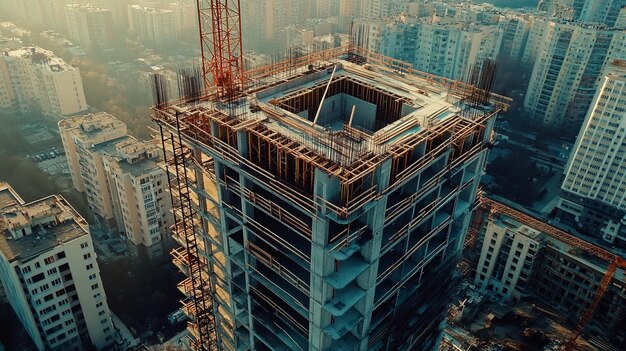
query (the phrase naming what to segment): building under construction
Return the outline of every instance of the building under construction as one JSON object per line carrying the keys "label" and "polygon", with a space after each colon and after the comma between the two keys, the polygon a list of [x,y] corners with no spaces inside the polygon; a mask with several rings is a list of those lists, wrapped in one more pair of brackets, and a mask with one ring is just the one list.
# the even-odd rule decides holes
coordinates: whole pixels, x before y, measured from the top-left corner
{"label": "building under construction", "polygon": [[626,322],[626,260],[616,253],[607,250],[533,217],[494,200],[484,197],[475,215],[469,237],[477,235],[478,246],[474,254],[476,271],[474,282],[477,286],[493,292],[504,300],[516,302],[520,300],[530,301],[560,314],[562,318],[576,324],[565,350],[579,350],[576,339],[584,332],[611,340],[616,345],[623,345],[626,341],[626,332],[623,327]]}
{"label": "building under construction", "polygon": [[[505,108],[508,100],[471,85],[412,71],[407,64],[353,48],[340,48],[313,54],[245,73],[246,88],[232,94],[198,90],[201,78],[193,72],[180,73],[182,100],[167,102],[167,94],[155,76],[155,108],[153,117],[160,127],[172,194],[177,204],[174,235],[183,247],[173,252],[175,264],[189,277],[178,285],[187,298],[183,301],[193,345],[199,350],[432,350],[438,341],[447,310],[447,296],[454,277],[484,166],[496,115]],[[488,89],[490,71],[476,78],[476,86]]]}

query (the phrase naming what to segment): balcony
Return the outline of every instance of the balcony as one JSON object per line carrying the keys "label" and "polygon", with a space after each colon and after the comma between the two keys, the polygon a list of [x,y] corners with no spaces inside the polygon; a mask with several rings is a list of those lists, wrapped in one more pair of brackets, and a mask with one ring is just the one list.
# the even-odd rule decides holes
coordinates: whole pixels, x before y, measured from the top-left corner
{"label": "balcony", "polygon": [[174,249],[170,252],[173,258],[173,262],[184,274],[189,275],[189,264],[190,266],[189,256],[186,252],[186,249],[181,247],[181,248]]}
{"label": "balcony", "polygon": [[196,308],[194,303],[192,299],[190,298],[186,298],[188,299],[181,300],[180,302],[182,306],[181,309],[186,316],[191,320],[195,320],[196,314]]}
{"label": "balcony", "polygon": [[192,296],[193,291],[193,287],[192,283],[191,278],[187,278],[176,285],[179,291],[187,297]]}

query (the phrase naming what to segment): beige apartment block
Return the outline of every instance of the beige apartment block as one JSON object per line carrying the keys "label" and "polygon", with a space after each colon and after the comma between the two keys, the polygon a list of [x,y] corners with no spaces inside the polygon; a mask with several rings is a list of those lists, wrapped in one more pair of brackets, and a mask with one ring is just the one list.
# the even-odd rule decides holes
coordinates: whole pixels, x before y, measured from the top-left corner
{"label": "beige apartment block", "polygon": [[89,206],[95,214],[108,221],[114,220],[115,216],[113,200],[109,190],[108,179],[101,156],[96,150],[116,142],[127,136],[127,126],[109,113],[101,112],[62,120],[58,124],[70,171],[75,189],[86,194]]}
{"label": "beige apartment block", "polygon": [[130,137],[115,144],[115,152],[104,156],[104,164],[109,180],[112,195],[119,210],[118,223],[122,223],[124,233],[129,241],[136,245],[144,245],[151,256],[162,255],[163,251],[162,243],[168,236],[169,228],[173,223],[173,215],[171,211],[171,200],[169,194],[166,190],[168,185],[167,176],[162,166],[162,151],[160,145],[152,141],[139,141],[134,138]]}

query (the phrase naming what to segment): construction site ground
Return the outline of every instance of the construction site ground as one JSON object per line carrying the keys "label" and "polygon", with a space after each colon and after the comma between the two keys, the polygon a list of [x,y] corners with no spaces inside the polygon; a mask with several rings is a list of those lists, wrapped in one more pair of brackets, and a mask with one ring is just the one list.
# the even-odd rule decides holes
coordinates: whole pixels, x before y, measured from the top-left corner
{"label": "construction site ground", "polygon": [[[481,306],[474,319],[459,325],[476,338],[479,344],[475,346],[480,350],[495,350],[518,351],[543,350],[560,350],[564,344],[574,331],[565,318],[558,313],[539,306],[535,303],[523,301],[515,304],[505,305],[489,301]],[[608,347],[599,346],[599,341],[592,338],[591,343],[582,336],[578,340],[578,351],[604,351],[615,350]]]}

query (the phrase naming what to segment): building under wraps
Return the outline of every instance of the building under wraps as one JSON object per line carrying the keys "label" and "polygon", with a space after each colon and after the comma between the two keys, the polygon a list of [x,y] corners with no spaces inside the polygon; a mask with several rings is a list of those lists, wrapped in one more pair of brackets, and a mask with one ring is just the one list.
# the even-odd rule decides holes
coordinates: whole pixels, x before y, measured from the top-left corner
{"label": "building under wraps", "polygon": [[167,103],[156,78],[154,120],[159,124],[170,177],[171,192],[176,201],[174,235],[182,246],[172,252],[175,264],[188,276],[178,287],[186,296],[183,308],[190,318],[189,328],[193,346],[202,350],[432,350],[438,341],[447,310],[448,298],[484,166],[496,115],[505,108],[508,100],[466,84],[410,70],[410,65],[369,53],[354,56],[342,48],[247,72],[248,90],[234,98],[222,101],[201,96],[195,87],[198,77],[181,77],[184,99]]}

